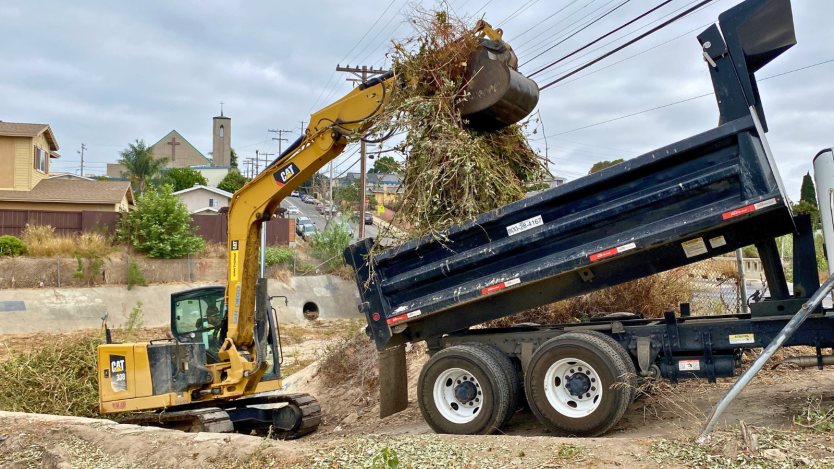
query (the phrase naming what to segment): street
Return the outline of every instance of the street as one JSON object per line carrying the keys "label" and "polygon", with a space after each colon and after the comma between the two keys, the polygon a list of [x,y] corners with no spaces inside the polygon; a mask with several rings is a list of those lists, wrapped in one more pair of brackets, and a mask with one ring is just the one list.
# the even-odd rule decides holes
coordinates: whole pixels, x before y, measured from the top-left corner
{"label": "street", "polygon": [[[317,211],[314,204],[307,204],[303,202],[298,198],[294,197],[290,197],[281,201],[281,207],[288,208],[291,206],[297,207],[302,214],[289,216],[294,219],[300,216],[307,216],[313,223],[318,231],[324,231],[326,224],[326,220],[324,216]],[[375,225],[365,225],[365,236],[375,238],[379,235],[379,227]],[[353,235],[352,239],[358,239],[359,232],[356,221],[347,214],[348,223],[353,229]],[[337,216],[331,223],[341,223],[342,217]]]}

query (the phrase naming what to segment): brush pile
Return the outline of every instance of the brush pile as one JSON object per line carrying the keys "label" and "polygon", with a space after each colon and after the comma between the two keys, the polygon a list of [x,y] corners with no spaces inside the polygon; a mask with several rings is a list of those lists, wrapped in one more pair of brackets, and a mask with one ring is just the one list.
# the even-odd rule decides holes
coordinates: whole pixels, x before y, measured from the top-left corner
{"label": "brush pile", "polygon": [[98,380],[96,364],[97,346],[104,342],[102,337],[92,335],[81,338],[62,338],[44,344],[37,352],[19,354],[0,364],[0,374],[3,384],[0,388],[0,410],[7,411],[90,417],[98,417]]}
{"label": "brush pile", "polygon": [[416,33],[412,37],[394,44],[391,54],[393,69],[398,83],[384,109],[376,119],[374,135],[405,134],[404,138],[395,148],[406,157],[400,169],[403,181],[403,200],[396,220],[399,226],[411,226],[411,236],[433,234],[477,215],[523,198],[526,191],[526,183],[540,181],[548,172],[545,160],[530,148],[525,130],[530,121],[490,132],[469,130],[458,108],[467,97],[464,77],[470,57],[478,46],[478,41],[469,28],[466,21],[443,12],[416,11],[409,20]]}

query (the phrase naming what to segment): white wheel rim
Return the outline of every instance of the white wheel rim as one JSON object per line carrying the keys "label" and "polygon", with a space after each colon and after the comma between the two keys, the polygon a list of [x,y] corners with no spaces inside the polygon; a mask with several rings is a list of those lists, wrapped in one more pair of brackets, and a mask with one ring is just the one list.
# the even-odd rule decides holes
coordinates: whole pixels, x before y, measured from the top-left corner
{"label": "white wheel rim", "polygon": [[433,389],[433,396],[436,407],[442,416],[449,421],[456,424],[465,424],[471,422],[480,414],[483,398],[481,386],[472,373],[460,368],[451,368],[441,373],[435,381]]}
{"label": "white wheel rim", "polygon": [[569,418],[581,418],[591,414],[597,409],[602,399],[603,390],[601,384],[599,374],[589,365],[584,361],[572,358],[566,358],[553,363],[548,369],[544,378],[544,391],[550,405],[559,413]]}

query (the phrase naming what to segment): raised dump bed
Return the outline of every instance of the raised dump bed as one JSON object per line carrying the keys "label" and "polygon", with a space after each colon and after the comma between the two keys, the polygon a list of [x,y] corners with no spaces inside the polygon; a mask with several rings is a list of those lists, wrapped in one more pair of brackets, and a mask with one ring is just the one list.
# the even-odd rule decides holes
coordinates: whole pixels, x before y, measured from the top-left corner
{"label": "raised dump bed", "polygon": [[435,337],[508,315],[695,262],[794,231],[792,216],[778,173],[764,149],[755,118],[749,115],[724,125],[482,215],[472,221],[449,230],[442,244],[428,236],[368,257],[373,241],[367,239],[349,247],[345,258],[355,267],[364,310],[379,350],[409,341]]}

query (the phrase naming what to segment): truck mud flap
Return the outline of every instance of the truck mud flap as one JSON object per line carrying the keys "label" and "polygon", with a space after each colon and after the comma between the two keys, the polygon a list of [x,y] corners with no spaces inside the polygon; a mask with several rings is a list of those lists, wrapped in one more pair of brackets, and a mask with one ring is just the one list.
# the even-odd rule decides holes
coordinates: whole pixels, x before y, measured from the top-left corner
{"label": "truck mud flap", "polygon": [[380,389],[380,418],[384,418],[406,409],[408,405],[408,386],[407,369],[404,344],[381,351],[378,358]]}

